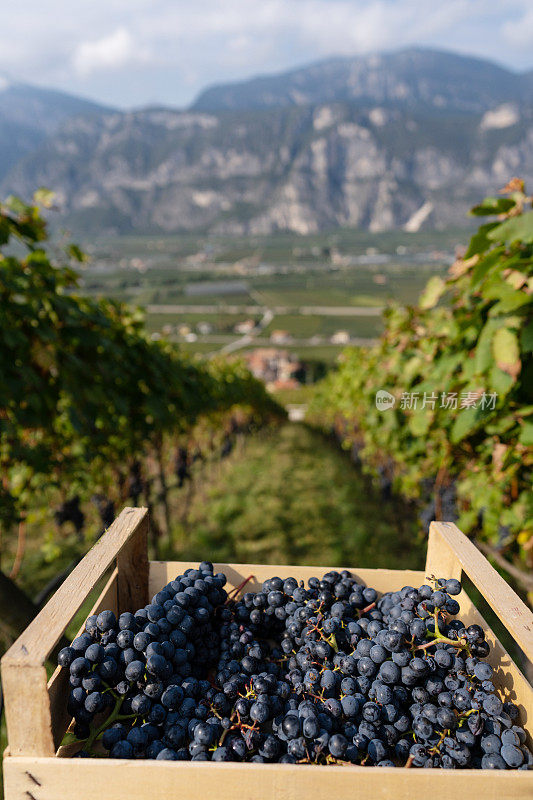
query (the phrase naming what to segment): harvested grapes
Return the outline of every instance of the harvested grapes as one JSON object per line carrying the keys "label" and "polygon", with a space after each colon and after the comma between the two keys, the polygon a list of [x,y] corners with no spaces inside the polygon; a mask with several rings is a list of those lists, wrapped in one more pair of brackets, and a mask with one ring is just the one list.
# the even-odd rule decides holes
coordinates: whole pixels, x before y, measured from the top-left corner
{"label": "harvested grapes", "polygon": [[204,562],[168,583],[143,609],[117,617],[109,610],[87,619],[85,632],[59,653],[59,664],[70,672],[68,708],[74,719],[73,734],[80,743],[79,757],[107,754],[113,758],[271,763],[358,764],[378,767],[528,769],[533,765],[524,730],[518,723],[519,708],[510,702],[502,702],[494,688],[492,666],[486,661],[490,648],[480,625],[465,626],[458,618],[461,583],[454,579],[429,579],[427,584],[378,595],[377,591],[356,581],[347,571],[333,571],[304,583],[293,578],[270,577],[258,592],[225,590],[226,575],[214,573],[212,563]]}

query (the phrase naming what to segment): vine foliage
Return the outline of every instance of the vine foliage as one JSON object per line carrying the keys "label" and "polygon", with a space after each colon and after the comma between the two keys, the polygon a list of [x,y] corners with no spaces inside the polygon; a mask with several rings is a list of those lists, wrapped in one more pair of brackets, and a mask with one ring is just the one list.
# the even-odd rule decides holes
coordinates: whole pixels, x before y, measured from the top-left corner
{"label": "vine foliage", "polygon": [[79,278],[74,266],[84,260],[84,254],[73,244],[64,248],[59,259],[51,257],[46,224],[40,209],[52,203],[52,195],[41,189],[30,206],[13,197],[0,206],[0,464],[2,479],[0,486],[0,525],[8,530],[46,488],[68,486],[68,491],[85,488],[95,492],[102,475],[114,467],[121,468],[160,442],[162,435],[188,431],[201,415],[214,414],[241,403],[260,415],[279,414],[280,410],[260,383],[239,363],[198,362],[163,341],[151,341],[144,332],[142,313],[112,300],[83,297],[79,290]]}
{"label": "vine foliage", "polygon": [[[471,211],[472,215],[489,218],[472,237],[465,253],[454,262],[446,279],[431,277],[416,307],[389,306],[385,313],[385,332],[372,350],[348,349],[343,353],[341,366],[321,384],[314,400],[314,411],[332,422],[336,414],[346,422],[346,440],[360,441],[362,461],[371,472],[390,468],[395,488],[406,497],[427,501],[428,486],[434,497],[437,516],[441,516],[438,499],[444,486],[456,487],[458,523],[463,530],[505,549],[507,556],[531,563],[533,556],[533,498],[531,494],[533,454],[533,210],[522,181],[513,179],[498,197],[489,197]],[[392,408],[376,407],[375,396],[380,389],[389,392],[396,400]]]}

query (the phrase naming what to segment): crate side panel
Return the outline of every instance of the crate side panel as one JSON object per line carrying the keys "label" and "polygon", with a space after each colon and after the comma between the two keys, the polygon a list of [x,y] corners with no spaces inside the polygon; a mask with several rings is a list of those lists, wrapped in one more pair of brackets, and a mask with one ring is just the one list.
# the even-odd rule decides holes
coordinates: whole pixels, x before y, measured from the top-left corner
{"label": "crate side panel", "polygon": [[483,795],[484,800],[531,800],[533,793],[533,774],[526,772],[467,770],[406,770],[390,768],[294,766],[288,765],[219,764],[176,762],[101,760],[80,760],[12,758],[8,756],[4,759],[6,791],[6,800],[93,800],[104,795],[106,800],[130,800],[134,797],[156,800],[202,800],[207,797],[223,800],[323,800],[330,797],[340,800],[412,800],[416,797],[455,796],[461,793]]}
{"label": "crate side panel", "polygon": [[[230,564],[218,563],[214,565],[215,572],[223,572],[227,575],[229,589],[235,588],[252,575],[253,577],[247,584],[246,588],[251,591],[257,591],[264,580],[275,575],[284,578],[291,576],[306,581],[313,576],[319,576],[333,569],[341,570],[346,569],[350,571],[354,578],[383,592],[401,588],[405,585],[419,585],[425,581],[425,573],[421,571],[374,569],[360,569],[356,567],[338,567],[316,566],[309,567],[290,565]],[[149,585],[150,596],[154,594],[166,583],[189,568],[198,568],[198,562],[154,562],[150,562]]]}

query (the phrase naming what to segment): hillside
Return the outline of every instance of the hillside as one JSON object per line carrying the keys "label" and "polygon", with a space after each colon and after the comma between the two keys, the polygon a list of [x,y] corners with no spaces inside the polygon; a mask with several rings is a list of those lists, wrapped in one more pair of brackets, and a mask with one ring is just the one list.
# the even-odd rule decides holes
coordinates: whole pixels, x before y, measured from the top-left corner
{"label": "hillside", "polygon": [[76,115],[100,113],[104,110],[102,106],[87,100],[61,92],[10,81],[0,75],[0,179],[21,159],[38,148],[48,136],[53,135],[64,121]]}

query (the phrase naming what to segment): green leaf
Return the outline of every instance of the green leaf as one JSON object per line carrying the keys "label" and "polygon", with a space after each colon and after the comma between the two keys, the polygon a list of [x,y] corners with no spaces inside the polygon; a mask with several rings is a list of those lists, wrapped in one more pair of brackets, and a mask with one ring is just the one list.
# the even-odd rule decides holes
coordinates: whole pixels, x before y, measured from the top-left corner
{"label": "green leaf", "polygon": [[515,332],[507,328],[499,328],[496,332],[492,341],[494,358],[498,367],[515,379],[520,371],[521,366],[518,340]]}
{"label": "green leaf", "polygon": [[431,416],[425,411],[420,409],[416,409],[409,421],[409,429],[414,436],[422,436],[426,434],[431,424]]}
{"label": "green leaf", "polygon": [[515,201],[510,198],[500,197],[486,197],[482,203],[472,208],[469,213],[474,216],[485,216],[505,213],[515,206]]}
{"label": "green leaf", "polygon": [[492,353],[492,341],[495,333],[501,323],[501,320],[491,318],[487,322],[480,333],[475,353],[475,369],[478,374],[486,372],[489,368],[495,362]]}
{"label": "green leaf", "polygon": [[470,258],[475,255],[483,253],[491,246],[492,242],[489,240],[488,235],[491,230],[498,226],[498,222],[491,222],[493,223],[488,223],[480,227],[478,231],[472,236],[468,247],[464,257],[465,260]]}
{"label": "green leaf", "polygon": [[514,384],[514,381],[512,377],[495,365],[489,372],[489,388],[494,391],[499,395],[505,396],[510,390]]}
{"label": "green leaf", "polygon": [[67,248],[67,253],[70,258],[80,263],[88,262],[88,256],[81,249],[77,244],[71,243]]}
{"label": "green leaf", "polygon": [[77,738],[75,734],[71,731],[67,731],[64,736],[61,742],[61,746],[65,746],[80,742],[80,741],[84,741]]}
{"label": "green leaf", "polygon": [[499,224],[487,234],[488,240],[500,242],[508,242],[521,241],[525,243],[533,243],[533,210],[515,217],[513,217]]}
{"label": "green leaf", "polygon": [[479,417],[474,408],[465,408],[460,411],[457,416],[452,427],[451,434],[451,440],[453,443],[457,443],[465,438],[476,429],[479,423]]}
{"label": "green leaf", "polygon": [[519,437],[520,443],[526,446],[533,446],[533,422],[526,421],[522,424],[521,431]]}
{"label": "green leaf", "polygon": [[526,293],[527,292],[514,290],[510,293],[506,293],[506,296],[501,299],[491,310],[490,314],[504,314],[532,303],[532,297]]}
{"label": "green leaf", "polygon": [[422,309],[431,309],[437,304],[446,289],[446,285],[444,280],[437,276],[433,276],[428,282],[419,300],[419,307]]}
{"label": "green leaf", "polygon": [[505,250],[503,246],[493,250],[484,257],[478,261],[472,273],[471,284],[473,288],[477,287],[478,285],[492,268],[496,265],[500,266],[500,259]]}

